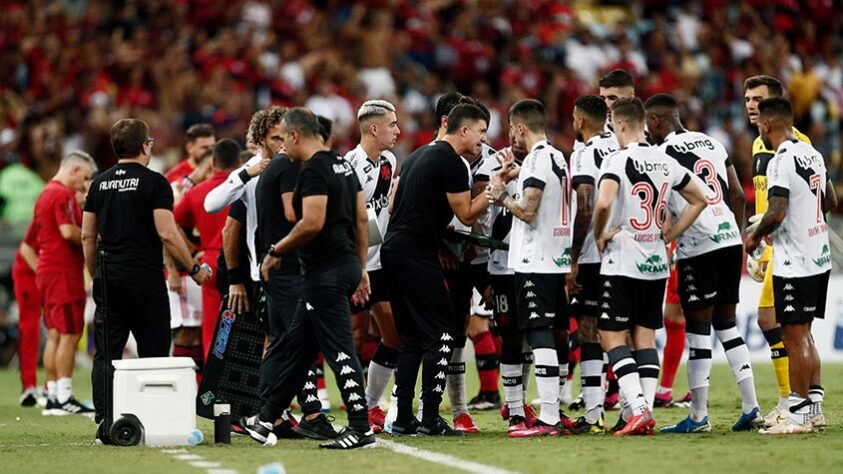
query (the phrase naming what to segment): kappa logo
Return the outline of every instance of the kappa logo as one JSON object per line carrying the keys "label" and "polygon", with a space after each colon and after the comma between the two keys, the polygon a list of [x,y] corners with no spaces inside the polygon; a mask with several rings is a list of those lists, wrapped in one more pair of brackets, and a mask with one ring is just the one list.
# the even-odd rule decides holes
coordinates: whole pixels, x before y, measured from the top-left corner
{"label": "kappa logo", "polygon": [[791,305],[787,305],[784,310],[784,312],[795,312],[795,308]]}
{"label": "kappa logo", "polygon": [[308,372],[308,376],[311,377],[316,375],[313,370],[309,370]]}
{"label": "kappa logo", "polygon": [[115,173],[117,176],[121,176],[126,174],[126,171],[122,169],[119,169],[115,171]]}
{"label": "kappa logo", "polygon": [[431,390],[434,392],[439,393],[443,393],[443,388],[441,385],[437,385]]}
{"label": "kappa logo", "polygon": [[345,375],[349,374],[354,373],[354,369],[347,365],[344,365],[341,370],[340,373],[340,375]]}
{"label": "kappa logo", "polygon": [[337,356],[336,362],[340,362],[348,360],[350,360],[350,356],[343,352],[339,352]]}
{"label": "kappa logo", "polygon": [[359,404],[354,404],[352,407],[352,411],[362,411],[365,409],[362,404],[357,403]]}
{"label": "kappa logo", "polygon": [[784,299],[784,301],[794,301],[795,299],[791,294],[787,294]]}
{"label": "kappa logo", "polygon": [[578,302],[578,300],[574,295],[571,300],[571,302],[572,306],[573,304],[577,304]]}
{"label": "kappa logo", "polygon": [[696,285],[691,284],[693,285],[689,285],[687,289],[689,290],[687,291],[695,291],[698,289],[694,286]]}
{"label": "kappa logo", "polygon": [[343,386],[344,389],[347,389],[359,387],[359,384],[355,381],[351,379],[348,379]]}
{"label": "kappa logo", "polygon": [[739,370],[739,372],[742,371],[747,370],[751,370],[751,368],[750,364],[743,364]]}
{"label": "kappa logo", "polygon": [[533,309],[533,308],[537,308],[537,304],[536,303],[531,301],[528,305],[528,308]]}
{"label": "kappa logo", "polygon": [[529,317],[530,320],[534,319],[538,319],[540,316],[535,312],[531,312],[530,316]]}
{"label": "kappa logo", "polygon": [[306,390],[311,390],[316,389],[316,386],[311,382],[307,382],[303,388]]}
{"label": "kappa logo", "polygon": [[527,280],[524,285],[525,288],[531,288],[535,286],[535,285],[531,280]]}
{"label": "kappa logo", "polygon": [[793,290],[795,288],[789,283],[787,283],[783,289],[785,291]]}
{"label": "kappa logo", "polygon": [[603,286],[607,288],[611,288],[611,284],[608,280],[604,282]]}
{"label": "kappa logo", "polygon": [[308,302],[306,302],[306,308],[309,312],[310,311],[314,310],[314,307]]}
{"label": "kappa logo", "polygon": [[444,372],[442,371],[441,371],[436,374],[435,379],[445,379],[446,377]]}
{"label": "kappa logo", "polygon": [[603,312],[600,317],[600,319],[606,320],[610,319],[609,315],[605,312]]}
{"label": "kappa logo", "polygon": [[442,341],[453,341],[453,338],[447,333],[443,333],[443,334],[440,339]]}
{"label": "kappa logo", "polygon": [[443,358],[437,362],[438,367],[439,366],[446,366],[449,364],[447,359]]}
{"label": "kappa logo", "polygon": [[536,294],[531,291],[528,291],[526,295],[526,298],[532,298],[536,297]]}
{"label": "kappa logo", "polygon": [[605,309],[609,309],[610,307],[610,305],[606,302],[604,302],[601,306],[601,308]]}
{"label": "kappa logo", "polygon": [[306,398],[306,402],[314,402],[318,401],[318,398],[315,396],[311,394]]}
{"label": "kappa logo", "polygon": [[689,274],[690,275],[686,275],[685,280],[686,281],[688,282],[693,281],[695,280],[693,276]]}
{"label": "kappa logo", "polygon": [[348,401],[355,402],[353,401],[358,401],[362,399],[362,397],[356,393],[352,393],[348,398]]}
{"label": "kappa logo", "polygon": [[604,291],[604,294],[603,292],[602,297],[606,297],[606,298],[610,297],[610,293],[608,291]]}
{"label": "kappa logo", "polygon": [[699,301],[699,299],[695,294],[694,296],[693,294],[689,296],[688,301],[690,302]]}
{"label": "kappa logo", "polygon": [[451,348],[446,345],[442,345],[440,349],[440,352],[449,353],[451,352]]}

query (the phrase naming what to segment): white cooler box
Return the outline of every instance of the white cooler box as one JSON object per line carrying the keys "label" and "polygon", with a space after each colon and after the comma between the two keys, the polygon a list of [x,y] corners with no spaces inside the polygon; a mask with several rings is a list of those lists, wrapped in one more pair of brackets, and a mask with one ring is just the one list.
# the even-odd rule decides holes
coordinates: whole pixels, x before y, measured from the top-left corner
{"label": "white cooler box", "polygon": [[114,420],[119,419],[124,414],[134,414],[143,425],[145,436],[141,443],[150,446],[188,445],[188,437],[196,428],[196,417],[195,413],[197,391],[194,360],[188,357],[158,357],[150,358],[114,360],[113,408]]}

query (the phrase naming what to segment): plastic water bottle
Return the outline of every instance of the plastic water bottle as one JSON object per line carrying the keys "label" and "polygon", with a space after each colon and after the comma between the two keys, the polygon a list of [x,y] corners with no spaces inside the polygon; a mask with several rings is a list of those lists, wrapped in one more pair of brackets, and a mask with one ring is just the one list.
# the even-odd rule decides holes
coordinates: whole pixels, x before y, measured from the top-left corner
{"label": "plastic water bottle", "polygon": [[286,471],[282,463],[277,462],[264,465],[257,468],[257,474],[286,474]]}
{"label": "plastic water bottle", "polygon": [[198,430],[193,430],[187,437],[188,444],[191,446],[195,446],[200,444],[204,441],[204,436],[202,432]]}

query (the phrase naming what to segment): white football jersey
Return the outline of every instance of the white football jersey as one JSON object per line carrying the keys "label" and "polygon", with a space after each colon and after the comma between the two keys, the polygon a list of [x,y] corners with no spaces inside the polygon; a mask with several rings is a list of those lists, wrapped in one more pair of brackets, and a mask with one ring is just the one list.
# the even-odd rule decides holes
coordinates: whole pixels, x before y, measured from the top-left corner
{"label": "white football jersey", "polygon": [[828,232],[828,226],[822,208],[825,197],[827,177],[823,156],[809,144],[795,139],[782,143],[769,163],[767,171],[767,182],[768,200],[775,196],[788,197],[788,206],[785,219],[772,235],[774,249],[773,258],[773,275],[781,277],[807,277],[827,272],[832,268]]}
{"label": "white football jersey", "polygon": [[[463,156],[463,160],[468,174],[470,188],[473,188],[476,178],[485,174],[485,179],[488,180],[490,175],[488,174],[490,167],[486,162],[486,158],[489,157],[496,162],[494,158],[496,151],[486,144],[482,144],[482,150],[480,156],[471,162]],[[462,262],[466,248],[464,243],[445,242],[446,244],[458,258]],[[484,235],[488,235],[488,227],[490,222],[487,208],[485,213],[478,217],[476,224],[480,226],[480,232]],[[455,215],[450,224],[456,230],[466,232],[472,232],[472,226],[464,225]],[[472,264],[482,264],[488,262],[488,249],[480,248],[477,257],[470,262]]]}
{"label": "white football jersey", "polygon": [[[483,143],[481,155],[475,162],[470,165],[471,173],[471,182],[472,186],[476,183],[482,181],[489,181],[494,169],[500,169],[500,164],[497,158],[497,151],[493,148]],[[479,216],[475,224],[475,231],[486,236],[490,235],[492,222],[490,210],[488,208],[485,212]],[[479,247],[477,256],[469,263],[473,264],[486,264],[489,260],[490,253],[488,248]]]}
{"label": "white football jersey", "polygon": [[[385,235],[389,218],[388,207],[393,179],[397,163],[397,159],[391,151],[386,150],[380,153],[377,161],[371,160],[359,144],[357,147],[347,153],[344,157],[352,166],[355,170],[363,191],[367,209],[371,209],[375,212],[381,235]],[[367,272],[381,269],[380,254],[380,245],[369,247],[366,268]]]}
{"label": "white football jersey", "polygon": [[[510,244],[510,236],[514,217],[511,212],[504,207],[496,205],[491,205],[488,209],[491,220],[491,237]],[[500,249],[493,249],[490,253],[488,264],[488,270],[491,275],[510,275],[514,274],[513,268],[509,266],[509,251]],[[520,187],[518,177],[507,183],[507,192],[516,200],[520,199],[519,191]],[[493,170],[493,172],[498,172],[500,168],[498,164],[498,168]]]}
{"label": "white football jersey", "polygon": [[519,178],[519,193],[523,200],[525,188],[535,187],[542,190],[541,200],[535,220],[529,224],[517,218],[513,219],[508,260],[508,266],[519,273],[561,274],[570,272],[571,257],[570,194],[570,175],[563,153],[550,145],[545,139],[534,145],[524,160]]}
{"label": "white football jersey", "polygon": [[[728,186],[727,167],[732,166],[725,148],[721,143],[708,135],[699,132],[679,130],[669,134],[660,146],[661,150],[691,172],[692,179],[705,193],[708,205],[693,224],[676,240],[677,258],[682,259],[698,256],[719,249],[742,244],[741,234],[733,212],[728,203]],[[671,193],[669,200],[669,209],[674,222],[687,206],[687,202],[677,193]]]}
{"label": "white football jersey", "polygon": [[655,280],[668,278],[669,265],[664,242],[661,235],[661,216],[666,215],[668,198],[673,190],[680,190],[690,182],[692,176],[675,161],[657,148],[646,143],[634,143],[621,150],[608,156],[603,163],[598,188],[606,179],[618,182],[618,191],[611,208],[611,214],[605,232],[621,227],[620,232],[609,241],[602,257],[601,275],[624,276],[642,280]]}
{"label": "white football jersey", "polygon": [[[605,132],[591,138],[583,147],[573,153],[571,159],[571,181],[572,185],[571,200],[572,219],[571,223],[572,233],[578,207],[576,189],[580,184],[586,184],[594,186],[593,199],[593,205],[596,205],[598,195],[596,186],[600,168],[605,158],[614,152],[621,149],[614,134],[610,132]],[[589,225],[587,234],[577,263],[586,264],[600,263],[601,259],[593,238],[593,219]]]}

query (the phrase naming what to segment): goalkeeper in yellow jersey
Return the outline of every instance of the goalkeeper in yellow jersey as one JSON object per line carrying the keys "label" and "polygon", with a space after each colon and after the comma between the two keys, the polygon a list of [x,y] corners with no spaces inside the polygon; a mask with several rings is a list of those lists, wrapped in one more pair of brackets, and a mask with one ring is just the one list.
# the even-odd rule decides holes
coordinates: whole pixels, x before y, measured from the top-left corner
{"label": "goalkeeper in yellow jersey", "polygon": [[[788,415],[788,396],[790,392],[790,386],[788,374],[788,356],[782,341],[781,327],[776,320],[774,305],[772,277],[772,246],[768,246],[748,259],[747,269],[751,277],[764,283],[758,305],[758,324],[770,347],[772,362],[779,389],[779,403],[765,418],[767,424],[775,424]],[[759,136],[754,140],[752,150],[752,173],[755,192],[755,215],[749,220],[755,222],[767,211],[767,182],[766,173],[768,164],[775,154],[774,150],[767,149]],[[751,125],[756,126],[758,115],[758,103],[772,97],[782,97],[784,93],[782,83],[772,76],[758,75],[747,78],[743,83],[745,106]],[[793,135],[800,140],[810,144],[809,138],[793,127]]]}

